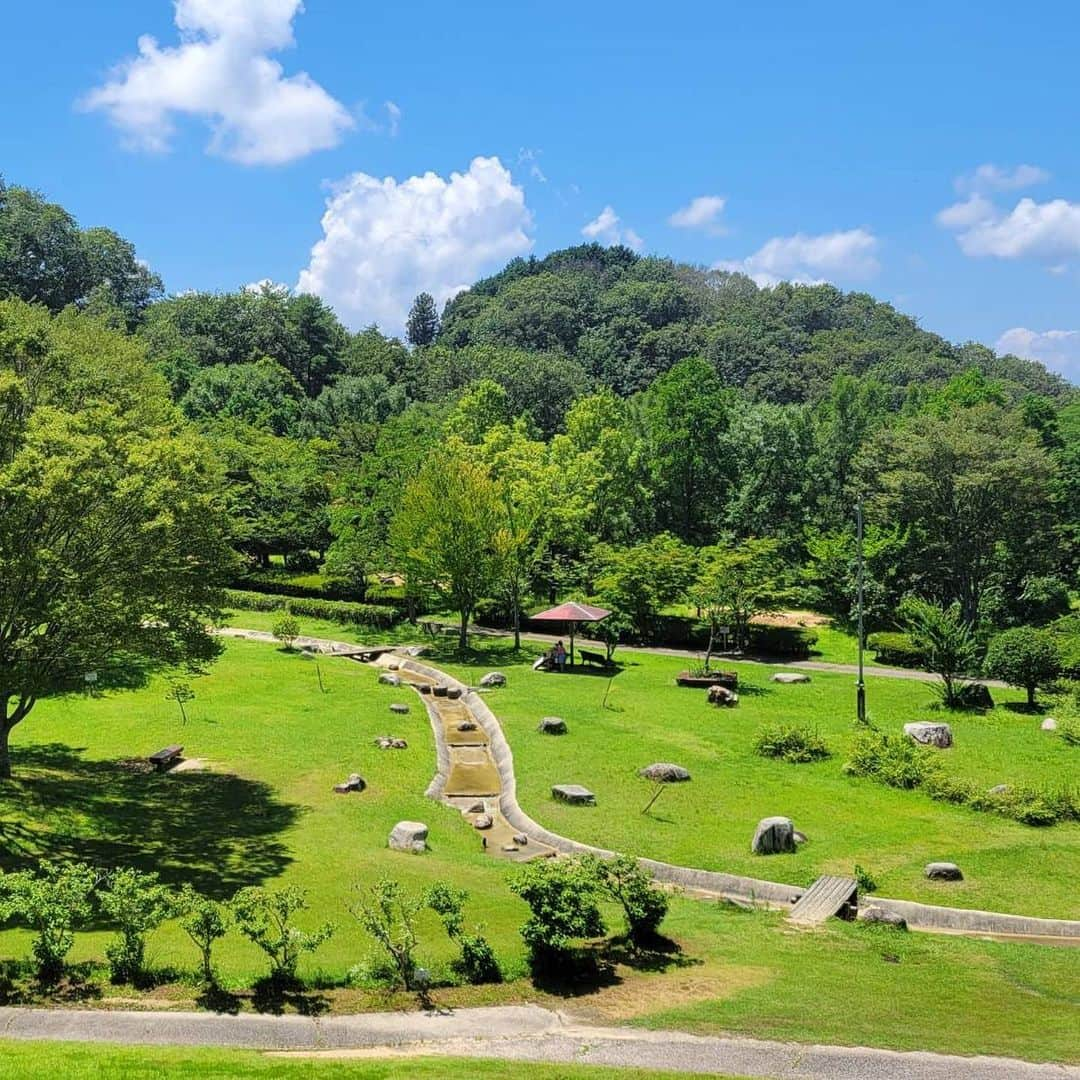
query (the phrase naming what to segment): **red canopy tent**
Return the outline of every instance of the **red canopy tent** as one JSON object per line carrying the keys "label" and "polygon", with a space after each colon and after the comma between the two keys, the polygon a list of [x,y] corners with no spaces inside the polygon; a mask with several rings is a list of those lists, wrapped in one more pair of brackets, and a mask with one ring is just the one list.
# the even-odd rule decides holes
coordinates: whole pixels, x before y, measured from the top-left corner
{"label": "red canopy tent", "polygon": [[570,665],[574,664],[574,640],[576,628],[579,623],[593,623],[601,621],[612,613],[608,610],[574,601],[569,601],[530,617],[535,621],[567,622],[570,642]]}

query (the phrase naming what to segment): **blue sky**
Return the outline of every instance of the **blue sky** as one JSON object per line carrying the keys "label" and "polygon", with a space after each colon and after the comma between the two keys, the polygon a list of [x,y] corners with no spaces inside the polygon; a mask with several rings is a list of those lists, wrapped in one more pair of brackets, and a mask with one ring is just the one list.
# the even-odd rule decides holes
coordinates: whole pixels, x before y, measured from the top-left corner
{"label": "blue sky", "polygon": [[1075,62],[1080,13],[1067,4],[911,3],[906,5],[583,2],[374,5],[334,0],[213,0],[113,0],[103,5],[45,2],[10,6],[5,14],[6,62],[0,69],[0,169],[9,181],[38,187],[89,224],[107,224],[130,238],[171,289],[231,289],[264,278],[318,291],[355,327],[375,319],[391,332],[411,294],[424,287],[442,297],[517,253],[550,251],[591,236],[690,261],[741,267],[761,279],[829,280],[885,298],[953,340],[1003,341],[1080,379],[1080,145],[1074,137],[1080,79]]}

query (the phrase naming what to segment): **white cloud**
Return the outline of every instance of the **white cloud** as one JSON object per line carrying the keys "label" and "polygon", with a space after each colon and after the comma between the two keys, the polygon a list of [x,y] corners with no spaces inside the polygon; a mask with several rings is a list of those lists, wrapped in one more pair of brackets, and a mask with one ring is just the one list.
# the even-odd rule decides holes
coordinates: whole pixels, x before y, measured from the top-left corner
{"label": "white cloud", "polygon": [[963,192],[1000,191],[1015,190],[1043,183],[1050,179],[1051,174],[1040,167],[1028,164],[1021,164],[1011,169],[1003,168],[992,163],[980,164],[972,173],[958,177],[955,182],[957,190]]}
{"label": "white cloud", "polygon": [[388,120],[388,132],[391,137],[396,137],[399,132],[402,113],[401,109],[394,101],[388,100],[384,104],[384,108],[387,114]]}
{"label": "white cloud", "polygon": [[804,284],[818,284],[835,278],[860,279],[870,277],[878,271],[879,265],[876,255],[878,239],[866,229],[858,229],[815,235],[798,234],[771,239],[756,252],[741,260],[727,260],[716,263],[714,268],[747,274],[762,286],[772,286],[783,280]]}
{"label": "white cloud", "polygon": [[489,270],[531,249],[532,217],[525,204],[524,193],[498,158],[476,157],[466,173],[452,173],[448,180],[432,172],[401,181],[355,173],[334,187],[322,219],[323,237],[312,248],[309,265],[299,274],[298,291],[319,295],[335,308],[344,321],[355,329],[374,322],[393,334],[401,332],[412,300],[421,290],[431,293],[440,305]]}
{"label": "white cloud", "polygon": [[303,9],[302,0],[176,0],[175,22],[180,32],[180,44],[162,48],[152,36],[140,37],[137,56],[120,63],[105,84],[89,92],[79,104],[87,110],[103,110],[134,147],[154,151],[168,150],[177,116],[195,116],[205,121],[212,128],[208,151],[244,164],[281,164],[336,145],[355,122],[349,111],[304,72],[286,76],[281,65],[267,54],[294,45],[292,22]]}
{"label": "white cloud", "polygon": [[675,212],[668,218],[668,223],[674,227],[683,228],[704,228],[711,232],[716,233],[721,231],[715,222],[726,206],[726,198],[714,195],[697,196],[688,204]]}
{"label": "white cloud", "polygon": [[588,239],[596,240],[609,246],[623,245],[637,251],[644,247],[644,241],[635,231],[624,224],[611,206],[607,205],[594,220],[586,224],[581,230],[581,234]]}
{"label": "white cloud", "polygon": [[1023,357],[1040,361],[1048,367],[1059,372],[1074,382],[1080,383],[1080,330],[1053,330],[1038,332],[1022,327],[1015,327],[1004,332],[994,346],[998,353],[1010,353]]}
{"label": "white cloud", "polygon": [[937,219],[942,226],[956,231],[958,244],[965,254],[973,257],[1034,258],[1057,262],[1080,253],[1080,204],[1061,199],[1038,203],[1027,197],[1020,199],[1010,212],[976,194],[966,201],[947,208],[938,214]]}

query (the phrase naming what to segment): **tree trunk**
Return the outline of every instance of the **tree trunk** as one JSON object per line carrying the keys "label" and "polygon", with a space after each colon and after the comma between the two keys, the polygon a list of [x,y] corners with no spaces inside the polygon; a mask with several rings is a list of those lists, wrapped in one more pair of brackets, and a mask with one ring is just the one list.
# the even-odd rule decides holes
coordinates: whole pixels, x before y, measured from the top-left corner
{"label": "tree trunk", "polygon": [[9,738],[10,732],[13,726],[4,721],[0,721],[0,781],[11,779],[12,775],[9,746]]}
{"label": "tree trunk", "polygon": [[707,649],[704,662],[704,672],[709,673],[714,644],[715,623],[710,620],[710,625]]}
{"label": "tree trunk", "polygon": [[1036,687],[1034,684],[1030,684],[1026,687],[1027,693],[1027,703],[1029,707],[1033,709],[1036,704]]}
{"label": "tree trunk", "polygon": [[467,635],[470,611],[464,610],[461,613],[461,619],[459,635],[459,652],[464,653],[467,649]]}

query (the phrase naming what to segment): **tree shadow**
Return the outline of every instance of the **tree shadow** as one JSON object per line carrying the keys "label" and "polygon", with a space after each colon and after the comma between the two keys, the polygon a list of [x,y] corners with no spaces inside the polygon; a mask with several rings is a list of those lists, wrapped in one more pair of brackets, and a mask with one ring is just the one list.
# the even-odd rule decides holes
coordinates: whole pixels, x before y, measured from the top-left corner
{"label": "tree shadow", "polygon": [[289,1008],[301,1016],[320,1016],[328,1012],[330,1003],[328,998],[323,994],[309,991],[300,980],[266,977],[253,984],[252,1005],[257,1012],[281,1015]]}
{"label": "tree shadow", "polygon": [[241,1011],[242,1001],[240,996],[221,987],[215,982],[204,986],[196,998],[196,1002],[200,1008],[217,1013],[236,1015]]}
{"label": "tree shadow", "polygon": [[1036,703],[1033,707],[1025,702],[1005,702],[1000,706],[1010,712],[1026,716],[1039,716],[1045,714],[1047,710],[1047,706]]}
{"label": "tree shadow", "polygon": [[624,965],[636,971],[660,973],[673,969],[681,969],[702,966],[703,960],[685,955],[678,943],[660,934],[654,934],[648,940],[636,945],[625,937],[611,939],[606,950],[606,956],[612,963]]}
{"label": "tree shadow", "polygon": [[608,956],[606,943],[596,947],[583,947],[560,953],[556,958],[533,965],[531,973],[533,983],[536,988],[552,995],[567,998],[581,997],[594,993],[602,988],[622,984],[622,980]]}
{"label": "tree shadow", "polygon": [[241,887],[277,877],[293,859],[279,837],[295,822],[304,808],[280,800],[268,784],[236,775],[195,771],[167,774],[141,771],[136,762],[86,760],[85,750],[54,743],[20,746],[13,754],[16,779],[0,784],[0,868],[9,871],[35,867],[41,860],[82,861],[99,867],[127,866],[158,873],[164,883],[174,886],[188,883],[207,896],[224,900]]}

